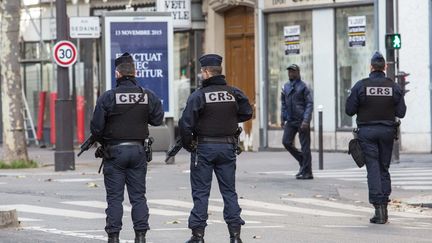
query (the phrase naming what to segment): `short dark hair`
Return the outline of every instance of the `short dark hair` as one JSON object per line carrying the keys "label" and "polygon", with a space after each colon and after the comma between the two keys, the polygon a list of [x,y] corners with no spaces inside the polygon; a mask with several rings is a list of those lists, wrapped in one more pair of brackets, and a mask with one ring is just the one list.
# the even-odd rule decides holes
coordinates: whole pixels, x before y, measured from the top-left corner
{"label": "short dark hair", "polygon": [[384,71],[386,63],[384,59],[380,60],[374,61],[371,63],[372,68],[377,71]]}
{"label": "short dark hair", "polygon": [[206,66],[201,68],[204,70],[207,70],[212,76],[219,75],[223,74],[222,73],[222,67],[220,66]]}
{"label": "short dark hair", "polygon": [[121,63],[123,64],[119,64],[116,68],[116,72],[117,71],[123,76],[135,76],[135,67],[134,63]]}

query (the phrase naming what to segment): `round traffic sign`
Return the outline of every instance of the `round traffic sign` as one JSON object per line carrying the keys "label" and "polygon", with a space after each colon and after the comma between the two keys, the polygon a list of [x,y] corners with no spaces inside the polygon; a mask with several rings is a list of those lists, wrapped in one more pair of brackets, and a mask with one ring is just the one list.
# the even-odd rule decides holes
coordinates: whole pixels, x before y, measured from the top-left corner
{"label": "round traffic sign", "polygon": [[72,65],[76,62],[77,58],[77,51],[76,47],[72,42],[68,41],[60,41],[55,44],[53,54],[54,59],[57,64],[58,65],[64,67],[68,67]]}

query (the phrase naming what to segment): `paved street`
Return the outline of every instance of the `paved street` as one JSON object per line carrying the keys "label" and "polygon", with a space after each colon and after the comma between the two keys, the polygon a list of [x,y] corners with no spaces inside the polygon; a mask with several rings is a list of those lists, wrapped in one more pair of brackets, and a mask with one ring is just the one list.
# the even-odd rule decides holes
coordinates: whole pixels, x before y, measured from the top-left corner
{"label": "paved street", "polygon": [[[237,188],[243,210],[242,215],[247,223],[242,229],[243,242],[274,242],[278,243],[289,242],[431,242],[432,234],[432,209],[406,205],[408,199],[416,197],[425,198],[432,193],[432,158],[428,155],[402,155],[400,164],[392,165],[393,199],[390,209],[390,223],[385,225],[373,225],[368,222],[373,210],[367,202],[367,188],[365,170],[356,168],[348,155],[343,153],[325,153],[324,171],[318,171],[317,154],[313,154],[314,172],[315,180],[301,181],[293,179],[298,166],[287,152],[248,152],[239,156],[237,168]],[[0,229],[0,243],[33,242],[102,242],[107,240],[104,228],[106,202],[102,175],[97,174],[99,162],[92,159],[93,151],[89,151],[77,160],[77,171],[53,173],[53,151],[48,149],[43,150],[34,148],[29,151],[32,157],[43,163],[43,167],[35,169],[13,170],[0,170],[0,205],[4,207],[17,208],[21,224],[21,229]],[[187,228],[187,217],[192,206],[190,192],[188,155],[182,151],[174,165],[166,165],[162,162],[164,157],[163,153],[156,153],[149,167],[147,197],[149,201],[151,230],[148,234],[147,241],[154,243],[183,242],[189,238],[190,232]],[[228,234],[222,215],[223,205],[216,182],[214,181],[211,196],[209,211],[209,225],[206,230],[206,242],[211,243],[228,242]],[[126,197],[124,207],[123,231],[121,233],[122,242],[133,242],[134,233],[131,225],[130,206]]]}

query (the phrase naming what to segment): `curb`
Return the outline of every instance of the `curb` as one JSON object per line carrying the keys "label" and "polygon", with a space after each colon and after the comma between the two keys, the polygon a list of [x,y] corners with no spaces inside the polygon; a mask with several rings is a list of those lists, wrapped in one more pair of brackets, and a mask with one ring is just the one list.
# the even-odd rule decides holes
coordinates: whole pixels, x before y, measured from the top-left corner
{"label": "curb", "polygon": [[17,211],[14,209],[1,209],[0,207],[0,228],[14,227],[18,227],[19,225],[19,223],[17,215]]}

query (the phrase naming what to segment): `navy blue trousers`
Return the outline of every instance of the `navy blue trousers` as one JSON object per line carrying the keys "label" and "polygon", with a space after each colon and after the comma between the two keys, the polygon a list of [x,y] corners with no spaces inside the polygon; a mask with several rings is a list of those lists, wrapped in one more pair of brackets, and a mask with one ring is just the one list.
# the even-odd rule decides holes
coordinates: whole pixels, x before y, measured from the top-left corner
{"label": "navy blue trousers", "polygon": [[393,127],[382,125],[370,125],[366,126],[360,126],[358,136],[365,157],[366,163],[369,194],[369,202],[372,204],[383,204],[387,203],[391,192],[391,180],[389,170],[391,160],[394,138],[395,132],[395,128]]}
{"label": "navy blue trousers", "polygon": [[141,231],[149,229],[148,221],[149,215],[149,211],[145,195],[146,191],[146,183],[147,163],[143,145],[118,145],[109,147],[110,158],[104,160],[104,167],[103,169],[106,192],[106,198],[108,205],[106,211],[106,224],[105,231],[108,233],[114,233],[119,232],[122,228],[122,224],[123,208],[122,203],[124,199],[124,189],[126,184],[132,211],[131,213],[134,230]]}
{"label": "navy blue trousers", "polygon": [[[305,173],[312,173],[311,156],[310,144],[311,142],[310,133],[310,129],[303,131],[299,131],[299,126],[293,126],[286,123],[284,127],[284,132],[282,142],[287,151],[297,160],[300,166],[300,173],[304,174]],[[299,133],[299,137],[301,146],[301,152],[294,146],[294,140],[297,133]]]}
{"label": "navy blue trousers", "polygon": [[196,152],[191,154],[190,178],[192,190],[192,195],[194,206],[190,214],[188,227],[191,229],[204,228],[207,226],[208,212],[208,201],[211,189],[213,170],[219,183],[219,189],[222,195],[224,203],[224,207],[223,214],[225,222],[229,225],[234,226],[239,226],[245,223],[240,217],[241,209],[238,203],[238,197],[235,188],[236,159],[235,148],[233,144],[198,144]]}

